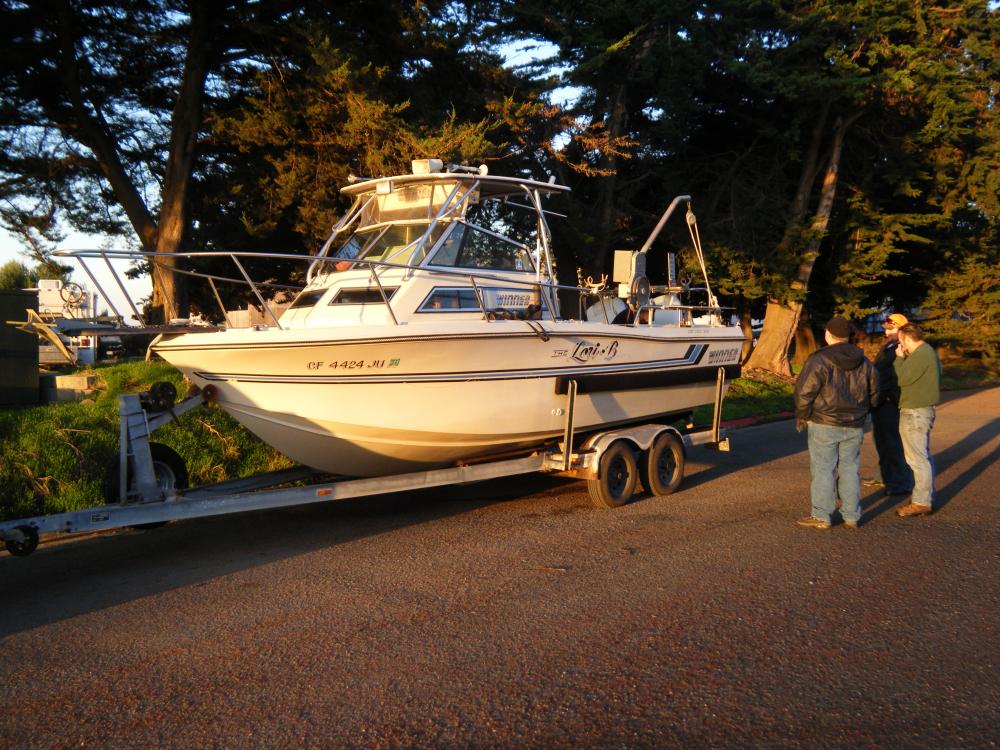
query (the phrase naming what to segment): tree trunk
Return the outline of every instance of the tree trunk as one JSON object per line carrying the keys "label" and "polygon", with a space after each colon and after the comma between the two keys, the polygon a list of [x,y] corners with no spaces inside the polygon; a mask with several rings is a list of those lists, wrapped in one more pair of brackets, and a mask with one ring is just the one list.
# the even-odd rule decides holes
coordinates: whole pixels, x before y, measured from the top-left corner
{"label": "tree trunk", "polygon": [[787,356],[801,310],[801,303],[793,302],[784,304],[770,300],[766,309],[763,328],[757,344],[746,364],[746,370],[759,369],[787,377],[791,375],[791,368]]}
{"label": "tree trunk", "polygon": [[[157,253],[173,253],[180,249],[187,223],[186,195],[193,167],[198,132],[201,122],[205,79],[207,74],[210,31],[209,4],[195,2],[191,4],[191,31],[182,81],[172,116],[171,136],[161,197],[156,248]],[[188,312],[187,297],[183,277],[173,272],[177,265],[176,257],[156,257],[157,271],[154,275],[153,314],[165,321],[172,317],[186,317]]]}
{"label": "tree trunk", "polygon": [[[57,13],[61,48],[61,76],[71,103],[71,117],[59,109],[58,97],[41,101],[48,115],[54,122],[66,123],[65,128],[89,148],[138,237],[143,250],[170,253],[179,249],[187,222],[186,195],[193,167],[197,136],[201,123],[205,81],[207,76],[211,35],[210,3],[191,2],[190,7],[190,36],[181,84],[174,110],[158,219],[154,219],[138,188],[122,163],[117,142],[98,105],[85,95],[82,80],[86,78],[90,63],[86,56],[77,54],[76,19],[70,6],[64,4]],[[153,291],[151,318],[160,322],[186,314],[186,302],[183,288],[175,272],[176,258],[157,258],[152,271]]]}
{"label": "tree trunk", "polygon": [[808,357],[819,348],[819,344],[814,333],[808,314],[804,312],[800,315],[794,338],[795,342],[795,350],[792,362],[793,365],[802,365]]}
{"label": "tree trunk", "polygon": [[[797,330],[810,278],[832,212],[839,173],[840,160],[847,131],[862,113],[858,111],[847,118],[838,117],[834,125],[832,142],[818,205],[808,232],[806,245],[798,268],[789,288],[786,303],[771,299],[768,304],[760,340],[747,363],[747,369],[760,369],[787,377],[792,375],[787,352]],[[786,250],[802,229],[789,221],[782,243]],[[802,201],[806,168],[792,210],[805,205]],[[815,130],[811,151],[818,148],[819,132]]]}
{"label": "tree trunk", "polygon": [[741,305],[739,311],[739,324],[745,338],[742,348],[740,359],[740,363],[745,363],[752,352],[754,345],[753,341],[752,316],[749,306],[745,304],[745,301],[741,300]]}

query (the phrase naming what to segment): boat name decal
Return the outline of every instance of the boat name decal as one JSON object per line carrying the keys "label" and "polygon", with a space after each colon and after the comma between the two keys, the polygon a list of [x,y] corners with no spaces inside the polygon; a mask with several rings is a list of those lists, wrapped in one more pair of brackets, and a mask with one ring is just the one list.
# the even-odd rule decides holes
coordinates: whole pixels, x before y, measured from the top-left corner
{"label": "boat name decal", "polygon": [[527,307],[532,304],[533,296],[529,293],[523,293],[504,291],[498,291],[496,294],[496,304],[501,307],[518,309]]}
{"label": "boat name decal", "polygon": [[322,361],[310,361],[306,363],[306,369],[311,370],[334,369],[344,370],[361,369],[384,369],[398,367],[400,363],[400,358],[391,358],[393,359],[349,360],[344,360],[328,362]]}
{"label": "boat name decal", "polygon": [[708,364],[718,364],[738,361],[741,351],[741,347],[731,347],[733,348],[717,349],[713,350],[708,353]]}
{"label": "boat name decal", "polygon": [[607,344],[593,343],[586,341],[578,342],[570,357],[574,360],[583,363],[592,361],[598,359],[611,360],[616,356],[619,346],[619,341],[615,340]]}

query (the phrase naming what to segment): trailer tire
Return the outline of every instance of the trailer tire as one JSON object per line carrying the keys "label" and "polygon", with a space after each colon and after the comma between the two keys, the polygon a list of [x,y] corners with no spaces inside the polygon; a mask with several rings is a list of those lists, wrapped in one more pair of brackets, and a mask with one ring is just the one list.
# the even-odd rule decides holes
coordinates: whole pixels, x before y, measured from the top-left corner
{"label": "trailer tire", "polygon": [[685,457],[683,445],[673,432],[665,432],[658,436],[650,448],[642,456],[639,466],[639,475],[642,485],[648,493],[654,496],[663,496],[671,494],[678,488],[683,478],[685,466]]}
{"label": "trailer tire", "polygon": [[598,475],[596,479],[588,480],[588,490],[591,498],[597,506],[612,508],[627,504],[633,496],[638,478],[638,469],[634,451],[626,441],[618,440],[605,451],[600,460]]}
{"label": "trailer tire", "polygon": [[15,542],[11,540],[5,540],[5,546],[10,555],[22,557],[29,555],[37,548],[39,541],[39,536],[38,532],[33,526],[24,525],[17,527],[25,537],[23,542]]}
{"label": "trailer tire", "polygon": [[[182,490],[188,488],[189,476],[183,459],[171,447],[155,442],[149,442],[155,476],[160,489],[167,493],[171,490]],[[103,488],[106,501],[110,503],[119,502],[119,462],[116,457],[109,465],[106,470]],[[168,522],[161,521],[137,525],[133,528],[142,529],[160,528]],[[130,464],[127,479],[130,487],[134,481],[134,472]]]}

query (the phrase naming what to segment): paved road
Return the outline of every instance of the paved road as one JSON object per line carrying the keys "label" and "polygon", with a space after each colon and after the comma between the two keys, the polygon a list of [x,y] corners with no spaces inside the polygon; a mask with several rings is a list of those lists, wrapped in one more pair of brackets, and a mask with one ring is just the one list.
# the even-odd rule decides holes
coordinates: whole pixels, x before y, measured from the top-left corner
{"label": "paved road", "polygon": [[[932,440],[938,461],[941,509],[930,518],[898,519],[891,503],[869,494],[861,529],[801,530],[793,521],[808,512],[806,443],[788,421],[738,431],[732,455],[692,450],[685,487],[673,497],[643,498],[620,510],[593,510],[582,483],[542,477],[303,509],[194,522],[46,547],[27,559],[0,557],[0,747],[200,748],[353,747],[995,747],[1000,726],[997,489],[1000,485],[1000,389],[956,396],[941,408]],[[866,440],[864,467],[874,464],[873,448]]]}

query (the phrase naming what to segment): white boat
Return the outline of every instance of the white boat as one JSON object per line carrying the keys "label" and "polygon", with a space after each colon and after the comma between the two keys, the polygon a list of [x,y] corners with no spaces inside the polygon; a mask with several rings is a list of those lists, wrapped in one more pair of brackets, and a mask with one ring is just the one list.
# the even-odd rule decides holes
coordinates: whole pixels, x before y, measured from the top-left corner
{"label": "white boat", "polygon": [[[569,188],[534,180],[488,175],[485,169],[446,168],[435,160],[414,162],[414,174],[356,181],[342,190],[355,201],[311,263],[306,285],[287,309],[267,326],[162,335],[151,348],[202,389],[211,386],[212,399],[259,437],[302,465],[345,476],[376,476],[453,465],[557,442],[566,430],[569,389],[574,389],[573,430],[579,436],[614,426],[678,418],[714,400],[720,368],[730,377],[738,373],[743,336],[738,327],[724,325],[715,298],[701,311],[680,305],[680,288],[671,272],[667,286],[651,289],[644,274],[646,252],[672,211],[686,196],[674,200],[641,250],[616,254],[615,284],[602,283],[562,288],[555,279],[544,199]],[[579,320],[561,313],[570,295]],[[689,222],[700,259],[696,227],[689,209]],[[621,323],[608,319],[622,308]]]}

